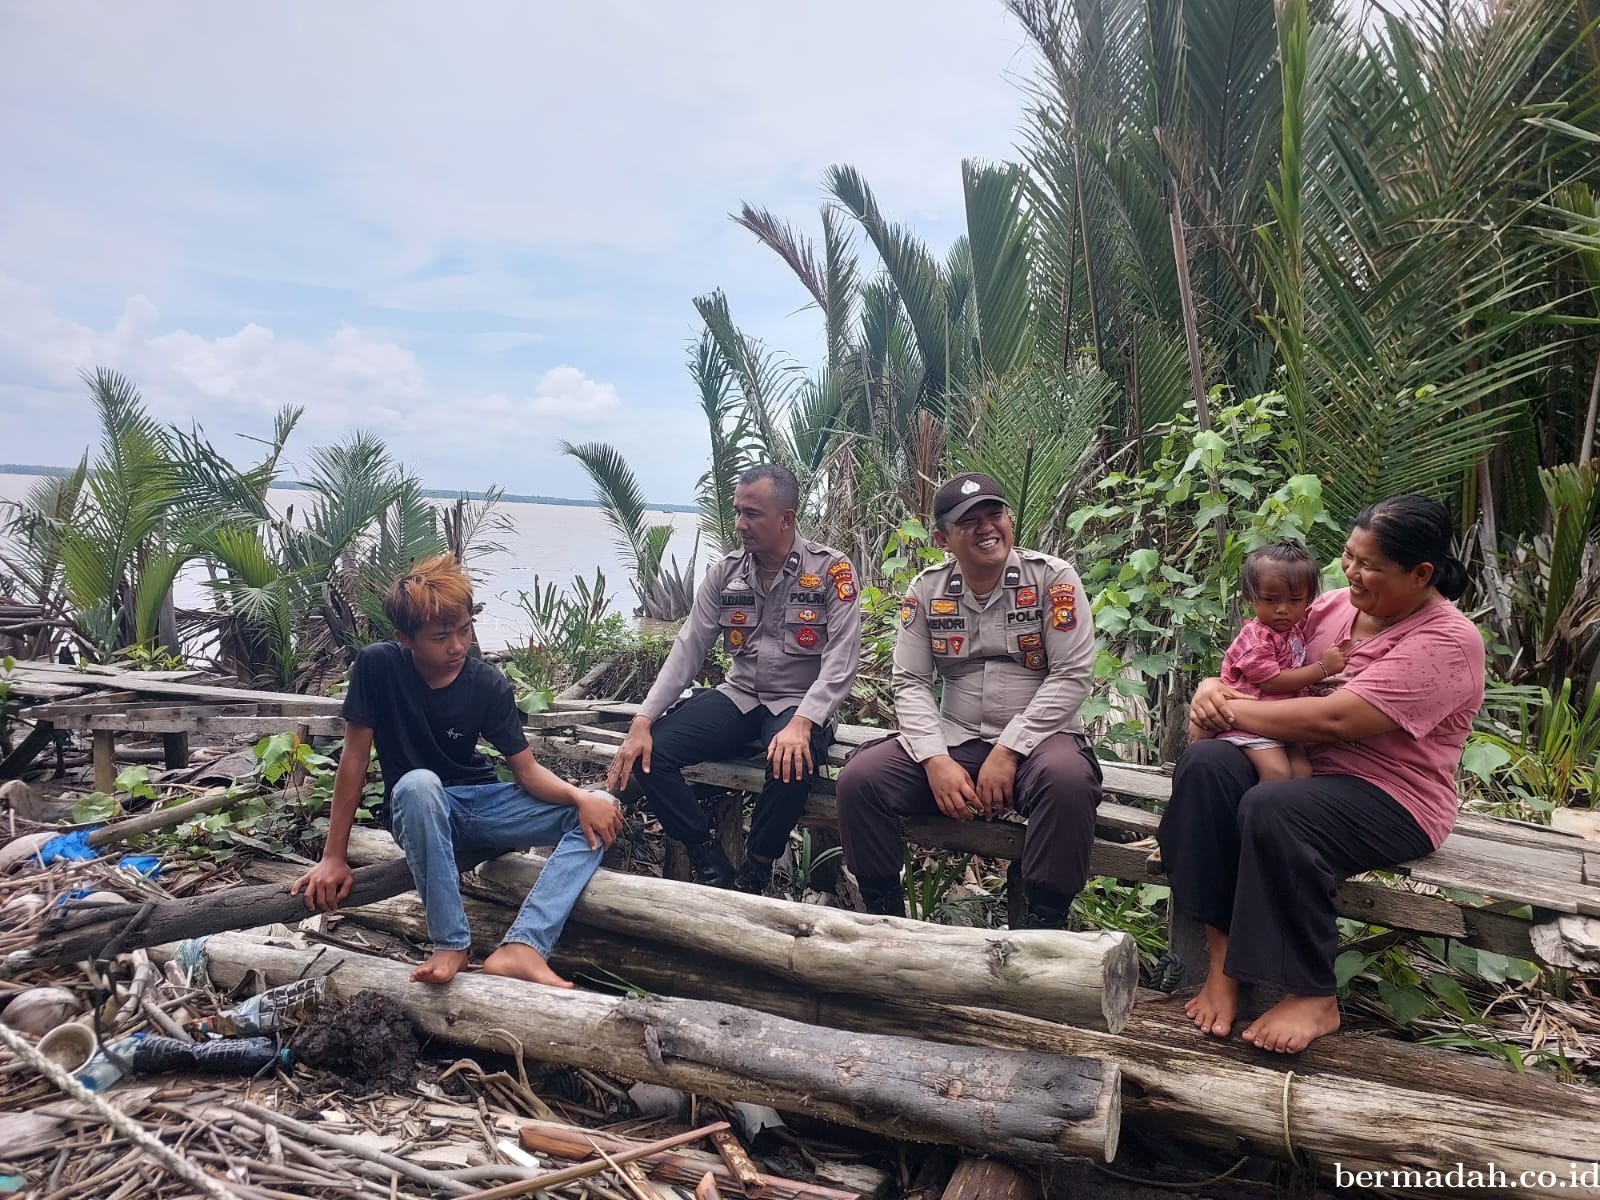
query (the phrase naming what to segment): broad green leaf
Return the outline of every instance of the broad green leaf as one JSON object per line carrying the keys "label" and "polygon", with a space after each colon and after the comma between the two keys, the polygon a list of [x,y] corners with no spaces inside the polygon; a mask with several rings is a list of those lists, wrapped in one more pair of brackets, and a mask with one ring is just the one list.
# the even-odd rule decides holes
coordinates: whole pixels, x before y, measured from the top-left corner
{"label": "broad green leaf", "polygon": [[119,798],[100,792],[94,792],[80,799],[72,808],[71,815],[75,823],[99,823],[114,819],[121,815],[122,810]]}
{"label": "broad green leaf", "polygon": [[1399,1024],[1408,1024],[1426,1013],[1433,1006],[1426,993],[1415,987],[1394,985],[1387,980],[1380,980],[1378,986],[1380,997]]}

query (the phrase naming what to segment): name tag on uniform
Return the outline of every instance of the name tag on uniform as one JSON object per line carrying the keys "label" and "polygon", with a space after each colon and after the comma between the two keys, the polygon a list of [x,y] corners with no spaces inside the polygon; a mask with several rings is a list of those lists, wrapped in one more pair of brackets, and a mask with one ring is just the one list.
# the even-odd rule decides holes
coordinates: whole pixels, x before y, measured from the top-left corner
{"label": "name tag on uniform", "polygon": [[754,595],[747,593],[724,593],[720,598],[720,606],[725,607],[755,607],[756,599]]}
{"label": "name tag on uniform", "polygon": [[966,627],[965,617],[929,617],[928,626],[930,630],[939,631],[964,631]]}

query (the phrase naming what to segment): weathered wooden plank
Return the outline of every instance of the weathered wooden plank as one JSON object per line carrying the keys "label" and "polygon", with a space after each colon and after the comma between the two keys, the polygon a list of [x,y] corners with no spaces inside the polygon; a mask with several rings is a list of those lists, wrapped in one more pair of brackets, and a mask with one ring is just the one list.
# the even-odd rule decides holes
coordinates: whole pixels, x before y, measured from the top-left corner
{"label": "weathered wooden plank", "polygon": [[112,691],[108,692],[82,691],[77,698],[30,706],[20,714],[29,719],[53,719],[58,716],[71,716],[102,709],[111,710],[137,700],[137,693],[130,691]]}
{"label": "weathered wooden plank", "polygon": [[36,758],[53,741],[54,727],[48,720],[39,720],[25,738],[0,763],[0,780],[20,778]]}
{"label": "weathered wooden plank", "polygon": [[175,733],[229,735],[248,735],[258,738],[303,727],[313,736],[341,736],[344,731],[344,721],[338,717],[296,715],[288,714],[277,716],[196,716],[188,718],[155,719],[131,718],[123,720],[96,718],[90,729],[109,729],[119,733],[140,734],[162,734]]}
{"label": "weathered wooden plank", "polygon": [[323,714],[337,714],[343,702],[339,698],[302,695],[209,685],[198,682],[175,682],[154,677],[159,673],[118,672],[114,673],[95,673],[61,670],[49,672],[50,678],[39,682],[54,685],[74,685],[80,690],[85,687],[113,687],[136,691],[141,695],[174,697],[203,700],[255,701],[264,705],[275,705],[278,710]]}
{"label": "weathered wooden plank", "polygon": [[[1523,958],[1535,958],[1527,920],[1458,905],[1446,898],[1406,892],[1379,882],[1349,881],[1342,885],[1335,904],[1342,915],[1381,926],[1458,939],[1476,947]],[[907,840],[927,848],[1005,859],[1020,857],[1025,825],[1011,821],[955,822],[936,814],[905,821]],[[1146,850],[1097,839],[1091,853],[1090,872],[1132,882],[1146,882]],[[538,754],[603,764],[609,762],[613,747],[551,735],[535,735],[529,739]],[[1096,824],[1103,829],[1145,835],[1153,833],[1160,815],[1107,802],[1100,806]],[[748,790],[761,787],[761,771],[749,766],[709,764],[684,771],[691,780]],[[837,829],[837,812],[830,784],[813,792],[801,821],[803,827]]]}

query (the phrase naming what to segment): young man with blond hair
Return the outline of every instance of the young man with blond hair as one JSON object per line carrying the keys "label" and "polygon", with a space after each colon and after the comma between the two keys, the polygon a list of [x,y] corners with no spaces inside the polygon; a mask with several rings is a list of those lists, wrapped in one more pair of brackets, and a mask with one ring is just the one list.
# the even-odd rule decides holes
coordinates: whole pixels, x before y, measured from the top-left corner
{"label": "young man with blond hair", "polygon": [[[383,777],[388,821],[410,867],[427,919],[433,953],[411,976],[414,981],[444,984],[468,963],[471,937],[460,894],[458,859],[481,861],[515,849],[554,844],[554,851],[500,945],[484,962],[483,971],[558,987],[573,987],[550,968],[547,960],[574,904],[623,824],[619,805],[605,792],[581,790],[538,763],[528,746],[511,684],[497,668],[468,654],[474,634],[471,582],[453,556],[446,554],[421,561],[393,584],[383,604],[397,637],[363,648],[355,658],[343,707],[347,733],[337,772],[327,839],[320,862],[291,886],[291,893],[305,892],[307,908],[330,911],[351,892],[352,878],[346,852],[374,743]],[[477,749],[481,737],[502,754],[515,782],[498,782],[494,769]]]}

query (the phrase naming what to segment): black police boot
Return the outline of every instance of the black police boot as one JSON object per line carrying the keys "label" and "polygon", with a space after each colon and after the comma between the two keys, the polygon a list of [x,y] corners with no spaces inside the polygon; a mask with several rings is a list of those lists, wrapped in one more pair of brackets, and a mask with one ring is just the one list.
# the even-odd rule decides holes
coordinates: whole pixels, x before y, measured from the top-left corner
{"label": "black police boot", "polygon": [[763,862],[748,856],[738,872],[733,887],[742,893],[760,895],[764,893],[771,879],[773,864],[769,862]]}
{"label": "black police boot", "polygon": [[856,877],[866,910],[869,914],[906,917],[904,893],[899,876],[884,877]]}
{"label": "black police boot", "polygon": [[691,877],[695,883],[717,888],[731,888],[735,883],[736,871],[719,843],[712,839],[698,845],[684,844],[690,863]]}
{"label": "black police boot", "polygon": [[1025,888],[1025,910],[1022,929],[1066,929],[1073,897],[1033,883],[1026,883]]}

